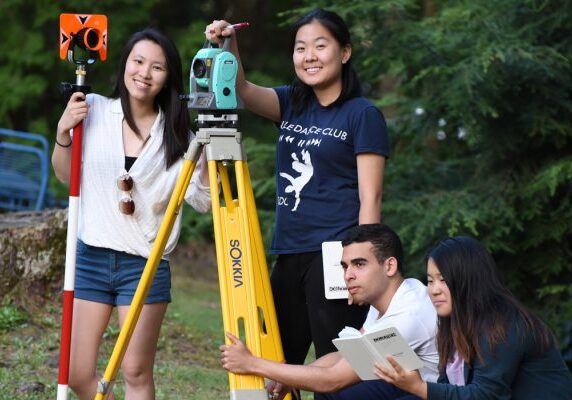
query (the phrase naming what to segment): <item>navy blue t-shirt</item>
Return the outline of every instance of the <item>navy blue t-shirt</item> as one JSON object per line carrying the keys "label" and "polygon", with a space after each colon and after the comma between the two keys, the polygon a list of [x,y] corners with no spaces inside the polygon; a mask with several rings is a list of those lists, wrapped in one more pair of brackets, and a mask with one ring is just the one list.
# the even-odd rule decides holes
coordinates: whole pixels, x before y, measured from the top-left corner
{"label": "navy blue t-shirt", "polygon": [[342,240],[345,230],[358,224],[360,204],[358,190],[357,155],[361,153],[373,153],[389,157],[389,142],[385,120],[381,112],[370,102],[363,97],[353,98],[339,105],[322,107],[314,96],[307,109],[299,116],[294,115],[291,105],[291,86],[274,87],[279,99],[281,114],[276,150],[277,170],[276,217],[274,233],[270,251],[275,254],[310,252],[321,250],[322,241]]}

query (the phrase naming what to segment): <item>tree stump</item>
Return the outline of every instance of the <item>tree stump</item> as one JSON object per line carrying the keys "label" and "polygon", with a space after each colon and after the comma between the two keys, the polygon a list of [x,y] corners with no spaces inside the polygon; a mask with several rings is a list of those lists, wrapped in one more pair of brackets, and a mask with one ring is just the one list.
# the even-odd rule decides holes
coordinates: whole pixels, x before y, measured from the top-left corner
{"label": "tree stump", "polygon": [[0,299],[9,295],[23,305],[31,305],[40,301],[53,297],[56,286],[61,288],[65,264],[65,258],[67,223],[67,209],[53,209],[36,212],[19,212],[0,214]]}

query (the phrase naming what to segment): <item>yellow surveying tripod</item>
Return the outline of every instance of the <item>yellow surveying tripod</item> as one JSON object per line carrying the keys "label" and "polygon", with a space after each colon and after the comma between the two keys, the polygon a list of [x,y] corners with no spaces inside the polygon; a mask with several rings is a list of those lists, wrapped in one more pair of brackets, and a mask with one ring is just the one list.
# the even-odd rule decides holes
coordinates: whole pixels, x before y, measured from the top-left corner
{"label": "yellow surveying tripod", "polygon": [[[242,332],[247,346],[254,355],[277,361],[283,361],[283,356],[264,250],[251,182],[242,142],[242,133],[232,126],[237,126],[237,115],[221,115],[199,114],[199,131],[185,154],[182,168],[162,222],[123,326],[104,374],[98,385],[96,400],[104,400],[111,389],[151,284],[176,218],[184,200],[184,196],[203,148],[206,150],[212,200],[212,209],[224,330],[240,337]],[[231,400],[267,400],[268,397],[262,377],[229,373]],[[227,167],[234,163],[237,197],[233,198]],[[217,171],[220,178],[224,205],[221,206]]]}
{"label": "yellow surveying tripod", "polygon": [[[184,157],[183,165],[164,217],[109,362],[97,389],[96,400],[104,400],[111,389],[135,326],[173,226],[181,207],[194,170],[203,150],[206,152],[210,184],[217,261],[224,329],[243,339],[252,353],[257,356],[277,361],[284,360],[261,234],[249,172],[238,126],[236,86],[237,60],[229,50],[229,41],[225,40],[223,48],[213,48],[209,42],[196,54],[191,67],[189,108],[199,110],[197,122],[199,128]],[[268,397],[262,377],[229,373],[230,387],[230,400],[264,400]],[[234,165],[237,199],[232,194],[228,166]],[[224,205],[222,207],[218,181],[219,176]],[[226,344],[230,344],[229,339],[225,337]]]}

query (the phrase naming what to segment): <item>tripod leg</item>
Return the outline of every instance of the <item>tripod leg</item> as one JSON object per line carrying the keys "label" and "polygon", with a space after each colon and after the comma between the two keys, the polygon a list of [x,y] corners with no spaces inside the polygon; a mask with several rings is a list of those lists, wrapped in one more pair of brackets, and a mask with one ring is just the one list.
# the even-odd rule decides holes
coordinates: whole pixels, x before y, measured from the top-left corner
{"label": "tripod leg", "polygon": [[[238,200],[232,200],[226,167],[219,165],[219,173],[225,201],[225,206],[220,205],[219,196],[213,194],[213,217],[222,311],[224,330],[243,338],[254,355],[260,355],[260,348],[258,336],[258,317],[255,302],[254,286],[252,270],[253,258],[252,248],[244,205],[245,199],[239,195]],[[249,375],[242,375],[229,373],[230,389],[230,400],[264,400],[268,398],[264,385],[264,381],[261,377]],[[211,174],[211,194],[219,189],[212,186],[216,181]],[[210,164],[217,161],[209,161],[209,172],[213,173]],[[225,342],[230,343],[227,338]]]}
{"label": "tripod leg", "polygon": [[[226,207],[221,207],[217,196],[213,196],[213,219],[215,226],[215,234],[224,329],[242,338],[251,352],[255,355],[281,362],[283,357],[264,250],[247,164],[243,161],[234,161],[237,184],[238,200],[232,200],[226,167],[218,165]],[[262,378],[254,376],[229,373],[231,400],[259,400],[266,399],[267,395]],[[212,185],[216,180],[211,176],[211,193],[216,190]]]}
{"label": "tripod leg", "polygon": [[[132,335],[143,306],[145,298],[151,286],[158,265],[164,252],[167,242],[180,209],[193,172],[195,168],[198,155],[184,161],[174,190],[170,200],[164,217],[138,285],[133,299],[124,323],[106,369],[102,378],[98,384],[95,400],[105,400],[111,389],[119,368],[121,362],[124,356],[130,339]],[[194,151],[199,151],[196,147]]]}
{"label": "tripod leg", "polygon": [[247,162],[245,161],[242,168],[242,179],[239,172],[237,178],[238,186],[244,185],[248,223],[249,223],[251,240],[253,244],[253,254],[255,258],[254,269],[253,268],[256,300],[257,308],[261,314],[261,333],[260,337],[261,345],[261,355],[265,358],[277,361],[284,361],[284,358],[273,297],[270,285],[270,280],[268,271],[259,221],[249,172]]}
{"label": "tripod leg", "polygon": [[[254,284],[256,303],[259,314],[259,328],[261,351],[261,357],[280,362],[284,362],[284,357],[271,286],[262,237],[250,175],[247,162],[245,161],[237,165],[237,185],[239,192],[243,189],[246,203],[247,216],[255,261],[253,265]],[[291,394],[287,394],[283,400],[292,400]]]}

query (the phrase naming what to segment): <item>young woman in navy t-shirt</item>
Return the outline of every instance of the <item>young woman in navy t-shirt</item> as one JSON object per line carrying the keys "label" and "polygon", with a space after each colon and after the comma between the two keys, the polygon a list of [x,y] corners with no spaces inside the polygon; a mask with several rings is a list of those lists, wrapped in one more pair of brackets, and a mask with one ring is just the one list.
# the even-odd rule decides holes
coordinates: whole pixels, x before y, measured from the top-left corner
{"label": "young woman in navy t-shirt", "polygon": [[[344,326],[362,327],[368,307],[348,304],[347,300],[326,300],[324,293],[324,281],[321,250],[323,242],[341,240],[347,229],[358,224],[380,222],[383,174],[386,158],[389,154],[389,143],[384,117],[373,104],[361,96],[360,84],[351,64],[352,49],[349,32],[345,23],[336,13],[317,9],[301,17],[292,27],[292,56],[296,78],[291,85],[269,88],[259,86],[247,81],[241,64],[237,79],[237,91],[247,109],[275,122],[279,130],[276,148],[276,218],[271,252],[278,255],[272,274],[271,281],[285,357],[288,363],[303,364],[312,341],[318,357],[336,350],[331,341]],[[231,37],[231,50],[240,60],[234,31],[226,21],[214,21],[206,29],[206,39],[220,44],[224,37]]]}

